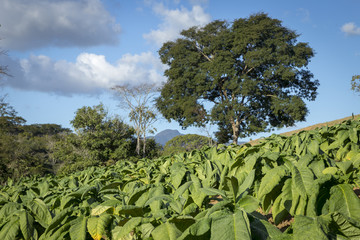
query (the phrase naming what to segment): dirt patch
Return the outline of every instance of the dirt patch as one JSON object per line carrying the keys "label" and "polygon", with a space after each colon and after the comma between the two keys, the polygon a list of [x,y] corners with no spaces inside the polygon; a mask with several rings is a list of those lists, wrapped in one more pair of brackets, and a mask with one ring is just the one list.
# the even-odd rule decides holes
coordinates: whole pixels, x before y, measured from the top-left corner
{"label": "dirt patch", "polygon": [[294,221],[294,217],[293,217],[289,214],[284,220],[277,225],[276,226],[273,219],[272,210],[270,209],[269,213],[266,214],[260,207],[257,211],[258,212],[266,218],[268,222],[275,226],[282,232],[284,232]]}
{"label": "dirt patch", "polygon": [[359,199],[360,197],[360,188],[358,187],[354,187],[353,189],[354,193],[358,196]]}
{"label": "dirt patch", "polygon": [[219,202],[222,201],[223,201],[222,196],[220,195],[216,195],[218,196],[215,196],[209,199],[209,203],[210,205],[214,205]]}

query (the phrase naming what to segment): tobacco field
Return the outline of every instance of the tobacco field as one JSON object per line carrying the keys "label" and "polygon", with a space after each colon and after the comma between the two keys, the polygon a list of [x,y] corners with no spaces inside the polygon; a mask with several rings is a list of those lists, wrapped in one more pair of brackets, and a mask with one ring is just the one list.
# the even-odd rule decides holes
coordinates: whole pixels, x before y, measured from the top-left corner
{"label": "tobacco field", "polygon": [[341,124],[310,131],[304,131],[288,137],[273,135],[254,147],[249,145],[209,147],[186,153],[153,159],[142,159],[135,163],[130,161],[119,161],[113,166],[97,168],[93,167],[70,175],[26,178],[16,183],[9,180],[7,185],[0,187],[0,240],[23,239],[40,239],[44,240],[61,239],[74,239],[78,240],[93,239],[153,239],[157,240],[194,239],[237,239],[241,240],[252,239],[360,239],[360,200],[359,196],[360,176],[360,121],[350,120]]}

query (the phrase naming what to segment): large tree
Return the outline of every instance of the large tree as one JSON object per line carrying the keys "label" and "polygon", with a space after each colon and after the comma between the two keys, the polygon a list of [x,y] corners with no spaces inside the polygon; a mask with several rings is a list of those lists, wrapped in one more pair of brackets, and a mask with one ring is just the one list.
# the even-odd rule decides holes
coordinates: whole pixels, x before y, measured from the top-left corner
{"label": "large tree", "polygon": [[164,44],[159,51],[161,61],[169,67],[165,72],[167,80],[161,91],[161,95],[157,100],[157,107],[167,120],[176,120],[182,127],[195,126],[203,126],[209,122],[217,124],[219,128],[216,134],[222,142],[229,141],[232,135],[233,143],[237,143],[238,137],[245,137],[255,133],[270,130],[275,127],[292,126],[297,121],[304,121],[308,111],[304,100],[313,101],[316,97],[316,91],[319,84],[317,80],[313,80],[313,74],[306,68],[314,53],[307,43],[297,42],[298,34],[282,25],[280,20],[274,19],[263,13],[259,13],[246,18],[235,19],[232,23],[216,20],[203,27],[193,27],[181,32],[182,37]]}
{"label": "large tree", "polygon": [[120,102],[120,106],[124,109],[130,110],[129,116],[130,120],[133,124],[137,138],[136,152],[140,156],[141,138],[143,147],[142,152],[144,158],[146,154],[146,136],[148,132],[152,134],[154,129],[153,125],[157,120],[154,109],[150,104],[154,94],[156,88],[154,84],[143,84],[141,85],[118,85],[112,88],[112,90],[115,90],[119,98]]}

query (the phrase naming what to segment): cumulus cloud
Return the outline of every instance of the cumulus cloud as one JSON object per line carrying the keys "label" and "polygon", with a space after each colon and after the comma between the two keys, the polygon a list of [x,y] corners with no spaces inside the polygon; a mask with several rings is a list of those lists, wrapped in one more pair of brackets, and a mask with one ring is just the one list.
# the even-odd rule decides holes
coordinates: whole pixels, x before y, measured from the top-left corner
{"label": "cumulus cloud", "polygon": [[165,80],[162,74],[164,67],[156,57],[151,52],[147,52],[137,55],[126,54],[114,64],[109,63],[103,55],[99,55],[87,53],[83,53],[78,56],[75,62],[69,62],[64,60],[54,61],[46,56],[31,56],[27,59],[18,60],[0,58],[0,64],[7,63],[9,67],[9,72],[13,77],[7,79],[5,84],[15,88],[29,90],[49,92],[61,95],[84,94],[98,94],[116,85],[127,84],[133,85],[147,83],[153,83],[159,86]]}
{"label": "cumulus cloud", "polygon": [[344,24],[341,28],[342,32],[346,33],[346,35],[360,35],[360,27],[356,26],[357,25],[353,22],[351,22]]}
{"label": "cumulus cloud", "polygon": [[162,3],[153,5],[153,10],[156,14],[162,18],[162,23],[159,25],[157,30],[153,30],[149,33],[143,35],[144,38],[157,46],[161,46],[164,42],[176,39],[179,35],[182,30],[189,28],[193,26],[203,26],[211,21],[210,15],[205,13],[202,7],[198,5],[193,6],[191,10],[189,10],[183,7],[174,10],[166,9]]}
{"label": "cumulus cloud", "polygon": [[64,47],[81,46],[91,46],[103,44],[116,44],[118,41],[118,35],[120,31],[120,26],[104,7],[100,0],[2,0],[0,10],[0,21],[1,25],[0,32],[1,43],[3,48],[15,50],[26,50],[50,46]]}

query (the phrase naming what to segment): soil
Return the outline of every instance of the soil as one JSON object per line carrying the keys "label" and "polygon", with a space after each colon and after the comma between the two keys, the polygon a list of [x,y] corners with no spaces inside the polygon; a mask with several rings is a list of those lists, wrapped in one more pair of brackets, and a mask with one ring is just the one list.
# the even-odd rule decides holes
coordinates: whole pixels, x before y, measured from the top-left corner
{"label": "soil", "polygon": [[354,193],[358,196],[359,199],[360,197],[360,187],[354,187],[353,189]]}
{"label": "soil", "polygon": [[273,218],[271,208],[268,214],[264,213],[262,209],[260,208],[256,211],[258,212],[265,217],[268,221],[270,223],[275,226],[282,232],[284,232],[294,221],[294,217],[293,217],[289,214],[287,218],[277,225],[275,225]]}

